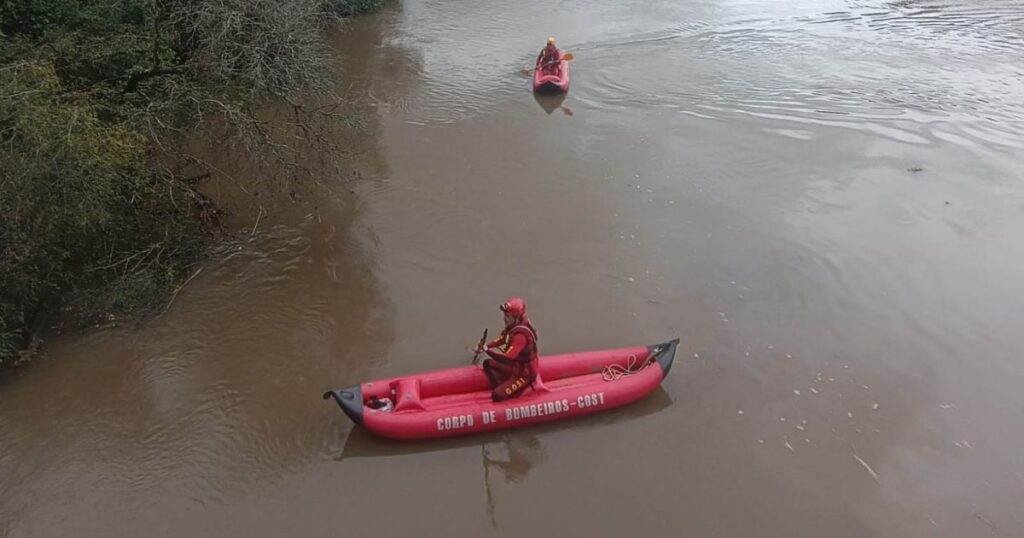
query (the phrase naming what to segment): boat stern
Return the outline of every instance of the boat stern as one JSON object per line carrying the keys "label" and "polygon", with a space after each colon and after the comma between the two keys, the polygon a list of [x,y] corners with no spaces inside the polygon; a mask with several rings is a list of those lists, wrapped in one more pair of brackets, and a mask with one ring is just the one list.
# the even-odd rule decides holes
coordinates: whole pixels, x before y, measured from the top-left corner
{"label": "boat stern", "polygon": [[345,414],[357,425],[363,425],[363,404],[361,386],[348,387],[350,388],[329,390],[323,394],[323,399],[328,399],[333,398]]}

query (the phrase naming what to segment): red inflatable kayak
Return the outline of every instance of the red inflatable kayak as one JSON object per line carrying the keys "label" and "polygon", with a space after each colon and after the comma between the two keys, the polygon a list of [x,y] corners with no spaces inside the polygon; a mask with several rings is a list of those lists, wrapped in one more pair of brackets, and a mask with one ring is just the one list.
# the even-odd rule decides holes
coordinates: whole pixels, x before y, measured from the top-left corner
{"label": "red inflatable kayak", "polygon": [[[333,398],[349,418],[377,435],[402,440],[441,438],[525,426],[604,411],[634,402],[654,390],[671,369],[678,343],[678,339],[662,344],[609,350],[574,353],[541,357],[539,381],[517,398],[493,403],[489,383],[481,367],[472,365],[365,383],[344,389],[331,390],[323,394],[324,399]],[[393,410],[373,409],[368,405],[371,398],[389,398],[394,404]]]}
{"label": "red inflatable kayak", "polygon": [[540,61],[538,60],[534,73],[533,86],[534,91],[538,93],[563,93],[568,91],[569,87],[569,62],[562,60],[555,69],[545,72],[540,67]]}

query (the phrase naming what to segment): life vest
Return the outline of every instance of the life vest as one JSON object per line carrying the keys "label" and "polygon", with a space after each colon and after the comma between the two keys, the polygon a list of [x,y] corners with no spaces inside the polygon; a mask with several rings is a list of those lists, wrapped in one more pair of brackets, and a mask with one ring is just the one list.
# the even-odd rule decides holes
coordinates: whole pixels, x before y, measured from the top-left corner
{"label": "life vest", "polygon": [[560,69],[559,68],[562,57],[561,51],[556,47],[551,46],[547,46],[542,49],[539,64],[543,69],[547,71]]}
{"label": "life vest", "polygon": [[539,363],[539,355],[537,343],[538,337],[536,331],[528,321],[524,323],[518,324],[506,329],[502,331],[502,349],[507,352],[511,343],[512,336],[516,334],[523,334],[527,337],[528,343],[518,357],[512,357],[520,367],[525,367],[531,380],[535,377],[538,371]]}

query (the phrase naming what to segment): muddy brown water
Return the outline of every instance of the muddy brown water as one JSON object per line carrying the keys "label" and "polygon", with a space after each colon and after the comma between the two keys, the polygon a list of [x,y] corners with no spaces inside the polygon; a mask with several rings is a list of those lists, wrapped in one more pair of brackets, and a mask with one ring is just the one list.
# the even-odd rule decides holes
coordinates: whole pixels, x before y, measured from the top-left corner
{"label": "muddy brown water", "polygon": [[[0,536],[389,536],[575,535],[596,536],[1023,536],[1024,532],[1024,240],[1024,4],[1019,1],[707,1],[461,2],[406,0],[353,22],[339,38],[346,93],[367,117],[350,157],[363,178],[314,201],[270,209],[256,233],[204,267],[164,314],[141,328],[114,328],[47,342],[43,356],[0,381]],[[461,364],[483,327],[499,328],[498,302],[511,293],[526,296],[545,352],[560,352],[683,339],[675,368],[660,390],[636,405],[601,415],[484,437],[407,445],[383,442],[352,426],[320,392],[364,380]],[[573,55],[571,92],[563,99],[535,99],[519,73],[550,33]]]}

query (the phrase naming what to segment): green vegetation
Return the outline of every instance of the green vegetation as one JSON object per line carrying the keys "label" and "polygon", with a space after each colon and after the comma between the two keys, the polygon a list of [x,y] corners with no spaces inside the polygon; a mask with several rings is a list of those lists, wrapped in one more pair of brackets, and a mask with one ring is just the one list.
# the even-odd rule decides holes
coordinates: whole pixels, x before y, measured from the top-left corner
{"label": "green vegetation", "polygon": [[[230,143],[259,157],[288,165],[299,161],[293,154],[325,139],[317,134],[316,120],[331,108],[333,76],[322,32],[336,19],[379,6],[379,0],[5,0],[0,3],[0,363],[16,354],[28,341],[36,327],[59,312],[85,322],[110,313],[142,314],[162,305],[162,299],[187,275],[204,250],[208,230],[217,223],[217,211],[196,185],[206,175],[203,164],[177,148],[179,140],[207,118],[217,118],[217,128]],[[280,140],[280,126],[260,117],[268,101],[287,104],[296,150]]]}

